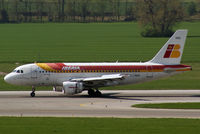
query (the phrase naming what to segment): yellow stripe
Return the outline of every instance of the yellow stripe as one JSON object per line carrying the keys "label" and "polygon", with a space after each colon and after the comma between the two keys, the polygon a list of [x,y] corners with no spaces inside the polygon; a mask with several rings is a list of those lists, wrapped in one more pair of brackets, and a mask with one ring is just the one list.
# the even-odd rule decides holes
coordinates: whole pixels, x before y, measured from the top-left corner
{"label": "yellow stripe", "polygon": [[178,69],[180,70],[175,70],[178,71],[191,71],[191,69]]}
{"label": "yellow stripe", "polygon": [[36,63],[36,65],[43,69],[47,71],[57,71],[53,69],[45,63]]}

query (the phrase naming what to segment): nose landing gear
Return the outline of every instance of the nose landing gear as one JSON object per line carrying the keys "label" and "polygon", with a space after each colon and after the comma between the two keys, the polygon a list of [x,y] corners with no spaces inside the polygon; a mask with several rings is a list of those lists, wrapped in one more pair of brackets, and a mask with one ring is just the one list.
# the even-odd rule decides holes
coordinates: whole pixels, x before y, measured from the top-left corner
{"label": "nose landing gear", "polygon": [[35,88],[36,87],[32,86],[32,92],[30,94],[31,97],[35,97]]}

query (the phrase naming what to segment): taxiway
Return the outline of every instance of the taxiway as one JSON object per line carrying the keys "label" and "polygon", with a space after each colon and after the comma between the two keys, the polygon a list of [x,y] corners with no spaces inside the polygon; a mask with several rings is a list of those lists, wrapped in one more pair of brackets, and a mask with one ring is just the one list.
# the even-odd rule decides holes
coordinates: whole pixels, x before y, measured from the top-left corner
{"label": "taxiway", "polygon": [[102,91],[103,95],[101,98],[92,98],[88,97],[87,92],[72,96],[66,96],[62,93],[50,91],[36,91],[36,97],[32,98],[29,95],[31,91],[0,91],[0,116],[20,116],[49,117],[108,117],[131,118],[200,118],[200,110],[192,110],[170,109],[151,109],[137,108],[133,108],[130,106],[134,104],[147,103],[151,103],[174,102],[200,102],[200,90],[118,90],[110,91]]}

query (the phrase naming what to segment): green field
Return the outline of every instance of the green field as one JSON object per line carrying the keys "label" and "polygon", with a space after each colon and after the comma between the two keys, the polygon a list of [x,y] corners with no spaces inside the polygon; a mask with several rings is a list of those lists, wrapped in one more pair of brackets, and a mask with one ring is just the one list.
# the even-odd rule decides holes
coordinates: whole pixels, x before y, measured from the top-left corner
{"label": "green field", "polygon": [[2,134],[12,134],[10,133],[19,134],[56,134],[54,133],[63,134],[94,134],[92,133],[99,134],[120,134],[118,133],[129,134],[133,133],[140,134],[196,134],[200,133],[200,126],[199,128],[200,120],[198,119],[130,119],[108,118],[49,118],[51,117],[45,118],[37,118],[5,117],[0,117],[0,129]]}
{"label": "green field", "polygon": [[[140,36],[140,29],[137,23],[88,23],[86,24],[82,23],[48,23],[44,24],[0,24],[0,35],[1,39],[0,44],[1,47],[0,52],[0,72],[11,72],[15,67],[25,63],[40,62],[86,62],[125,61],[146,61],[151,59],[169,38],[144,38]],[[200,30],[197,28],[200,27],[200,22],[185,22],[178,25],[176,29],[188,29],[189,33],[184,51],[182,63],[194,66],[193,67],[193,71],[156,81],[140,84],[106,88],[105,89],[200,89],[200,52],[199,54],[200,47]],[[0,78],[0,90],[30,90],[30,87],[19,87],[6,84],[3,80],[3,75]],[[46,90],[50,88],[42,88]]]}
{"label": "green field", "polygon": [[189,102],[187,103],[162,103],[150,104],[152,103],[148,104],[136,104],[131,107],[144,108],[149,108],[164,109],[200,109],[200,103],[196,102],[191,103]]}
{"label": "green field", "polygon": [[[0,27],[1,46],[0,53],[0,63],[19,63],[40,61],[47,62],[70,62],[113,61],[145,61],[151,59],[169,38],[142,38],[140,35],[140,29],[137,23],[92,23],[86,24],[78,23],[69,23],[65,24],[55,23],[48,23],[46,24],[1,24]],[[200,30],[197,28],[200,26],[200,22],[196,22],[192,23],[184,23],[179,25],[179,28],[185,28],[189,29],[189,33],[185,50],[183,57],[183,62],[199,62],[200,56],[199,52],[200,48],[199,41],[200,43]]]}

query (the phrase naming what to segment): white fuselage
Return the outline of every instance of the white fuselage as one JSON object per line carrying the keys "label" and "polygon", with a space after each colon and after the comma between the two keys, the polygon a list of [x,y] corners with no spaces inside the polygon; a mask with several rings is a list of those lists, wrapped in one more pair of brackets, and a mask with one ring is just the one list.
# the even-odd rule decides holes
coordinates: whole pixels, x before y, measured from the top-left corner
{"label": "white fuselage", "polygon": [[[103,75],[115,74],[119,74],[128,76],[121,80],[106,82],[106,86],[120,85],[129,84],[147,81],[175,74],[176,73],[192,69],[188,66],[182,65],[172,65],[168,66],[160,64],[146,62],[144,63],[39,63],[27,64],[19,67],[5,77],[4,79],[9,83],[17,85],[40,86],[62,86],[63,82],[78,78],[99,77]],[[164,70],[167,68],[172,68],[171,71]]]}

